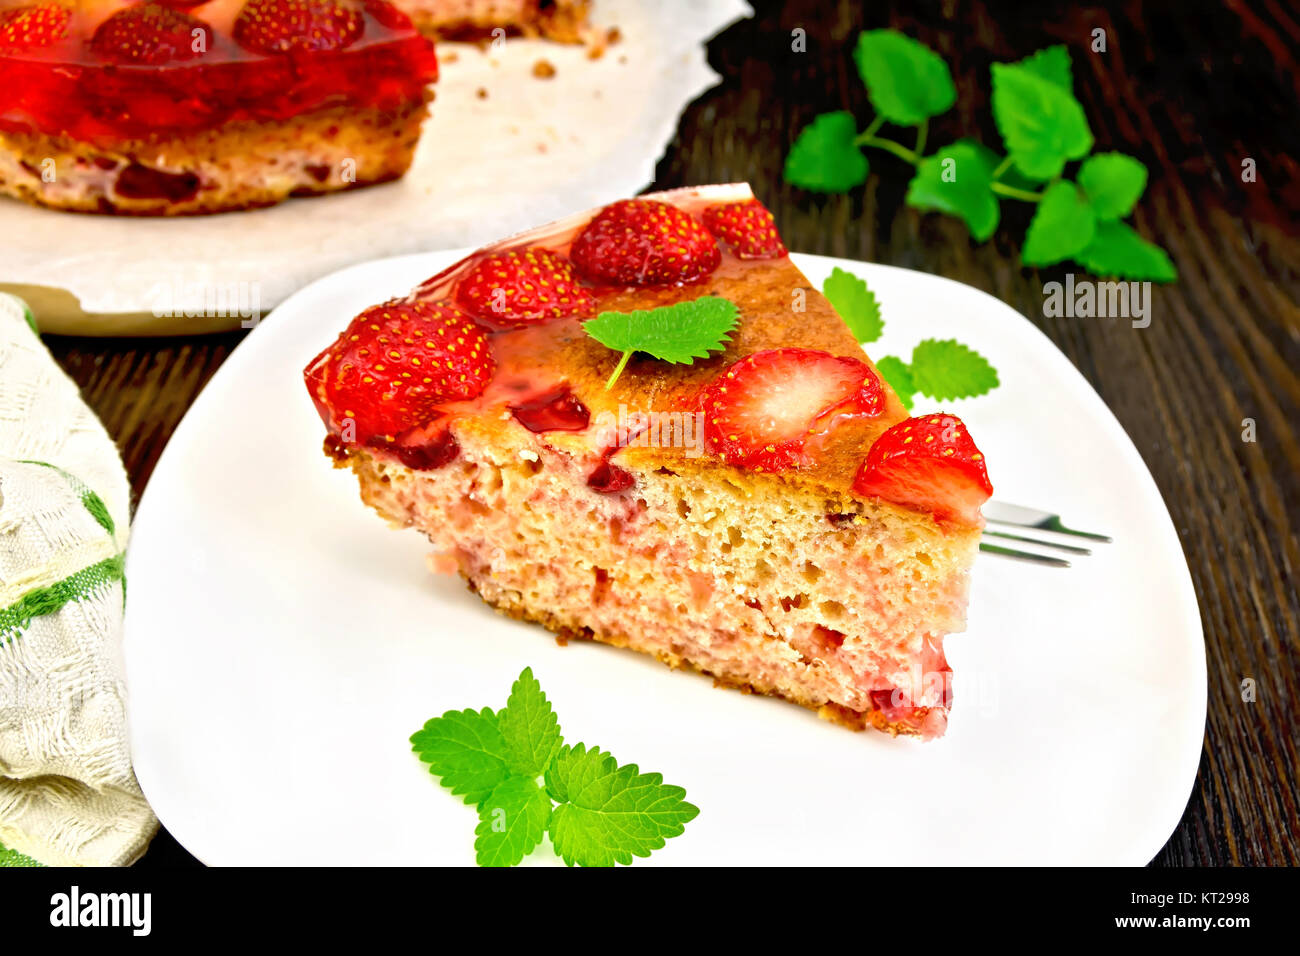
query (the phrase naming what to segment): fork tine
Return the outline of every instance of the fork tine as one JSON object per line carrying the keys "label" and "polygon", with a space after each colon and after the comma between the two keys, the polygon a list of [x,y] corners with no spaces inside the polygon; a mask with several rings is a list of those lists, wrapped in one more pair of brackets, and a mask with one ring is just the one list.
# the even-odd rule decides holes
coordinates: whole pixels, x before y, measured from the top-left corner
{"label": "fork tine", "polygon": [[983,510],[986,520],[993,523],[1040,530],[1045,530],[1108,543],[1112,541],[1111,536],[1076,529],[1065,526],[1058,514],[1011,503],[994,500],[985,503]]}
{"label": "fork tine", "polygon": [[1061,521],[1059,515],[1052,515],[1050,519],[1041,525],[1044,530],[1048,530],[1063,534],[1067,534],[1107,543],[1112,543],[1113,539],[1107,535],[1079,530],[1067,527]]}
{"label": "fork tine", "polygon": [[1053,567],[1066,568],[1071,567],[1070,562],[1060,558],[1026,552],[987,543],[982,541],[979,546],[980,551],[1019,560]]}
{"label": "fork tine", "polygon": [[1051,541],[994,530],[985,529],[983,535],[988,536],[1028,543],[1081,555],[1088,555],[1092,553],[1090,549],[1074,545]]}

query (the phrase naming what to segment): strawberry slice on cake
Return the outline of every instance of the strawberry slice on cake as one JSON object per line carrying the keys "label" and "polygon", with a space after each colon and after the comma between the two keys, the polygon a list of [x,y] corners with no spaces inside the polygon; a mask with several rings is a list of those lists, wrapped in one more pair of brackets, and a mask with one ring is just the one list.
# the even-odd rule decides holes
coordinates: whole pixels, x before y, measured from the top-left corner
{"label": "strawberry slice on cake", "polygon": [[326,452],[358,476],[363,500],[396,525],[419,529],[484,600],[505,614],[542,624],[564,639],[586,638],[655,655],[667,664],[711,674],[719,683],[786,698],[844,725],[933,738],[944,731],[952,698],[943,638],[964,628],[969,576],[982,524],[980,507],[991,493],[985,462],[962,422],[948,413],[911,418],[832,308],[791,262],[770,215],[742,184],[679,190],[614,203],[481,249],[394,301],[365,310],[304,371],[308,389],[327,428]]}

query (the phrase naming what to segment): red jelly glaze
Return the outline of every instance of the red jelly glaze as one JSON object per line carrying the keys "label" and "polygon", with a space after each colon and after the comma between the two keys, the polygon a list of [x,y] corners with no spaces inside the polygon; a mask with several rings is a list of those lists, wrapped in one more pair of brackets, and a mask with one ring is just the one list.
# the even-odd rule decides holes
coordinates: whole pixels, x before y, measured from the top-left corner
{"label": "red jelly glaze", "polygon": [[635,482],[634,476],[624,469],[612,463],[606,456],[600,462],[587,477],[587,486],[600,493],[613,494],[623,491],[633,486]]}
{"label": "red jelly glaze", "polygon": [[[432,43],[418,34],[406,16],[382,0],[337,0],[355,6],[362,21],[361,35],[344,49],[264,55],[243,48],[232,37],[232,27],[244,0],[210,0],[194,4],[167,2],[206,27],[206,48],[186,58],[157,63],[121,63],[97,51],[90,42],[96,30],[111,15],[134,5],[127,0],[95,0],[73,7],[66,38],[36,49],[0,51],[0,131],[67,136],[108,149],[123,140],[208,129],[239,121],[282,121],[311,110],[336,106],[392,110],[423,99],[425,87],[438,76]],[[24,6],[28,0],[0,0],[3,10]]]}
{"label": "red jelly glaze", "polygon": [[590,413],[586,406],[574,395],[568,385],[564,384],[525,402],[508,406],[516,420],[531,432],[538,433],[549,431],[584,431],[590,423]]}
{"label": "red jelly glaze", "polygon": [[874,709],[884,711],[893,708],[893,689],[870,690],[869,695]]}
{"label": "red jelly glaze", "polygon": [[376,443],[371,446],[390,452],[409,468],[416,470],[431,470],[442,467],[454,460],[459,452],[459,446],[447,427],[443,427],[431,437],[409,444],[399,443]]}

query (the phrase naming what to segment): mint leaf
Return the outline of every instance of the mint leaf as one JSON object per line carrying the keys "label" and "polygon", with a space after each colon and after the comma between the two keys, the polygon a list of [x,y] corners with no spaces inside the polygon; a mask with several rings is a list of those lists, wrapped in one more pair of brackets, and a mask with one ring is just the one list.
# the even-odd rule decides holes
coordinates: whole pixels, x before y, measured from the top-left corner
{"label": "mint leaf", "polygon": [[863,344],[875,341],[882,333],[884,325],[878,301],[863,279],[836,266],[829,277],[824,281],[822,291],[858,341]]}
{"label": "mint leaf", "polygon": [[1129,226],[1121,222],[1099,222],[1092,242],[1074,257],[1092,272],[1100,277],[1115,277],[1133,280],[1152,280],[1160,282],[1171,282],[1177,279],[1177,270],[1163,249],[1144,239]]}
{"label": "mint leaf", "polygon": [[580,744],[573,748],[564,747],[546,774],[548,792],[562,803],[553,811],[549,828],[554,849],[568,865],[611,866],[617,863],[630,864],[634,856],[645,857],[664,846],[666,839],[682,834],[686,823],[698,816],[698,808],[684,800],[685,792],[682,788],[663,784],[661,774],[641,774],[635,764],[620,766],[610,754]]}
{"label": "mint leaf", "polygon": [[1068,181],[1056,181],[1045,191],[1028,229],[1022,253],[1022,260],[1026,265],[1039,266],[1052,264],[1074,256],[1091,242],[1096,230],[1096,215],[1086,199],[1074,184]]}
{"label": "mint leaf", "polygon": [[1067,48],[1063,45],[1055,45],[1041,50],[1020,61],[1018,65],[1040,77],[1068,91],[1072,91],[1072,61]]}
{"label": "mint leaf", "polygon": [[498,716],[489,707],[481,710],[447,711],[442,717],[431,719],[410,738],[413,749],[422,761],[430,764],[430,772],[440,778],[440,783],[454,794],[463,795],[466,804],[480,804],[508,775],[508,752],[505,740],[499,728]]}
{"label": "mint leaf", "polygon": [[1071,93],[1024,64],[996,64],[992,66],[992,107],[996,124],[1016,167],[1029,178],[1044,180],[1059,176],[1068,160],[1082,158],[1092,149],[1093,139],[1081,106]]}
{"label": "mint leaf", "polygon": [[532,778],[515,776],[507,779],[498,785],[479,807],[480,822],[476,828],[476,860],[481,867],[515,866],[539,844],[546,834],[552,811],[551,801],[545,790]]}
{"label": "mint leaf", "polygon": [[[593,747],[563,745],[556,715],[529,668],[525,668],[513,685],[506,708],[495,714],[491,709],[452,711],[432,720],[410,737],[414,749],[451,792],[465,795],[465,803],[478,804],[475,850],[480,866],[515,866],[549,833],[565,863],[588,866],[632,863],[633,856],[646,856],[683,832],[685,824],[698,815],[698,808],[684,801],[685,790],[664,784],[660,774],[641,774],[636,765],[619,766],[612,756]],[[0,846],[0,866],[17,865],[22,857]],[[562,804],[553,810],[552,799]]]}
{"label": "mint leaf", "polygon": [[1116,152],[1091,155],[1081,166],[1078,173],[1079,184],[1085,192],[1097,218],[1106,221],[1121,219],[1129,215],[1146,186],[1148,175],[1145,165],[1132,157]]}
{"label": "mint leaf", "polygon": [[530,778],[540,776],[549,765],[563,741],[556,715],[530,668],[525,668],[514,684],[505,709],[499,715],[499,728],[506,745],[508,757],[507,762],[511,772]]}
{"label": "mint leaf", "polygon": [[909,366],[896,356],[886,356],[875,363],[877,371],[881,377],[885,380],[898,396],[906,410],[911,411],[913,407],[913,399],[917,389]]}
{"label": "mint leaf", "polygon": [[876,111],[890,122],[906,126],[917,125],[927,118],[946,112],[955,102],[956,92],[948,66],[939,56],[923,44],[897,31],[885,29],[862,32],[854,51],[854,58],[860,75],[866,85],[869,99]]}
{"label": "mint leaf", "polygon": [[800,132],[787,157],[784,168],[785,181],[799,187],[820,192],[844,192],[866,181],[869,169],[868,160],[855,141],[858,134],[857,123],[852,114],[846,111],[838,111],[819,115]]}
{"label": "mint leaf", "polygon": [[917,344],[913,352],[910,370],[917,391],[933,399],[941,401],[979,396],[987,393],[999,385],[998,374],[982,355],[955,340],[926,339]]}
{"label": "mint leaf", "polygon": [[916,175],[910,182],[906,198],[907,204],[916,208],[945,212],[963,218],[977,242],[987,240],[996,229],[1000,215],[998,200],[991,190],[993,167],[988,152],[968,142],[958,141],[940,150],[920,162]]}
{"label": "mint leaf", "polygon": [[582,325],[587,334],[609,348],[624,354],[605,386],[609,389],[621,374],[633,352],[643,352],[655,358],[677,364],[692,364],[696,358],[705,358],[711,352],[723,349],[738,321],[740,311],[732,301],[716,296],[703,297],[653,309],[628,312],[604,312]]}

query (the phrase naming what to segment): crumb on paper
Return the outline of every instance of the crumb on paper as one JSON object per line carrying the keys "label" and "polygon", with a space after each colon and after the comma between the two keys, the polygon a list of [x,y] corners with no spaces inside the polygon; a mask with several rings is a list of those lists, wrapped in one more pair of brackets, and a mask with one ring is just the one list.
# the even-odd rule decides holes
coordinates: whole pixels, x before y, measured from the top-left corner
{"label": "crumb on paper", "polygon": [[618,63],[623,65],[627,64],[628,60],[627,55],[620,55],[618,58]]}
{"label": "crumb on paper", "polygon": [[532,71],[533,76],[540,79],[548,79],[553,78],[556,74],[556,69],[552,63],[545,59],[540,59],[534,65]]}
{"label": "crumb on paper", "polygon": [[476,92],[477,99],[483,100],[487,99],[489,95],[488,90],[484,87],[479,87]]}
{"label": "crumb on paper", "polygon": [[588,45],[587,58],[593,61],[601,59],[604,55],[607,48],[621,41],[622,35],[619,27],[612,27],[605,31],[598,31],[592,34]]}

